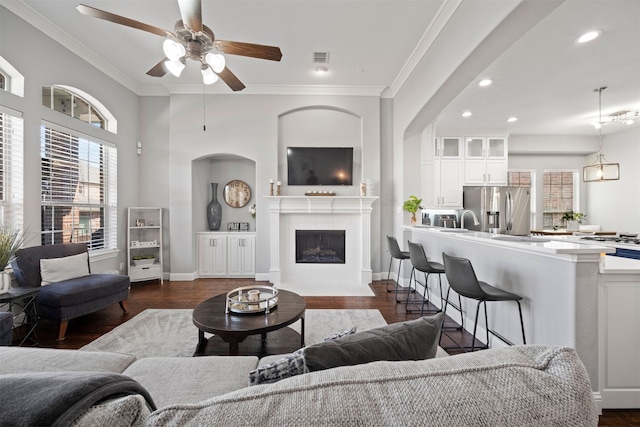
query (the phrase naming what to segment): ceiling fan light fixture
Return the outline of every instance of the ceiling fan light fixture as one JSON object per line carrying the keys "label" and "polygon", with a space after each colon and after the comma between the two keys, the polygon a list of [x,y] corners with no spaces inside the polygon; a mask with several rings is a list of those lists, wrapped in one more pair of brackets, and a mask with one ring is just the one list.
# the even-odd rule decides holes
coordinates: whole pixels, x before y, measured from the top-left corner
{"label": "ceiling fan light fixture", "polygon": [[180,58],[185,56],[186,52],[185,48],[182,44],[170,39],[166,39],[163,43],[163,51],[165,55],[169,60],[174,61]]}
{"label": "ceiling fan light fixture", "polygon": [[169,71],[172,74],[176,77],[180,77],[181,74],[184,68],[185,68],[185,64],[184,59],[181,58],[181,59],[165,61],[164,63],[166,67]]}
{"label": "ceiling fan light fixture", "polygon": [[203,79],[203,83],[206,85],[209,85],[214,83],[217,82],[219,78],[217,74],[215,73],[214,72],[210,66],[206,64],[202,64],[201,71]]}
{"label": "ceiling fan light fixture", "polygon": [[220,53],[216,53],[210,52],[205,55],[205,62],[211,66],[212,70],[216,73],[221,73],[224,69],[226,65],[226,61],[225,56]]}

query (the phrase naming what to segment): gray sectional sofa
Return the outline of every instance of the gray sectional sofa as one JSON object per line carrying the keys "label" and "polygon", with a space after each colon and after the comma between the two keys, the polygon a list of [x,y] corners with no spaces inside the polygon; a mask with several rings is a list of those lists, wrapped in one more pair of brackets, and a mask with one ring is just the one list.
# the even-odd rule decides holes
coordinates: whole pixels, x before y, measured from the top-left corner
{"label": "gray sectional sofa", "polygon": [[[460,425],[530,425],[597,426],[598,416],[587,374],[574,349],[542,346],[517,346],[420,361],[380,361],[359,365],[338,367],[294,376],[274,383],[247,387],[248,374],[259,365],[272,361],[274,357],[262,360],[252,357],[164,357],[136,359],[126,354],[70,350],[0,347],[0,389],[7,384],[49,380],[57,374],[67,380],[87,372],[121,374],[146,390],[155,404],[150,408],[144,393],[129,393],[100,403],[78,414],[66,425],[109,426],[117,425],[178,426],[220,425],[225,426],[343,425],[392,426],[437,425],[447,426]],[[8,414],[0,412],[0,424],[15,421],[3,419]],[[58,410],[60,400],[54,400],[50,411]],[[46,405],[47,396],[36,405]]]}

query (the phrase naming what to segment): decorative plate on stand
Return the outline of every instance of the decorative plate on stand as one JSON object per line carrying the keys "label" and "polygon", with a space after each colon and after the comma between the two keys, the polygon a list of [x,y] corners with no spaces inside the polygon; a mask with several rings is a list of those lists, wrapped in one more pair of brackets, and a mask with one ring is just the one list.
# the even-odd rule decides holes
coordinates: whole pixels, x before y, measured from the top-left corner
{"label": "decorative plate on stand", "polygon": [[268,314],[272,308],[276,307],[278,300],[278,290],[270,286],[246,286],[232,290],[226,294],[226,304],[225,313],[237,313],[241,314],[260,313]]}

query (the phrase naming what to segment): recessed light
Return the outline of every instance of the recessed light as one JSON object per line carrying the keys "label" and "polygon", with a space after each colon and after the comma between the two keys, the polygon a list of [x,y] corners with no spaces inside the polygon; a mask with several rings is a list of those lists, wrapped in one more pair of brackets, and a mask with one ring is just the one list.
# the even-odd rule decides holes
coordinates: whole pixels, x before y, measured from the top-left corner
{"label": "recessed light", "polygon": [[462,113],[462,117],[468,117],[472,116],[472,112],[468,111],[466,111]]}
{"label": "recessed light", "polygon": [[316,74],[321,75],[327,74],[328,72],[328,68],[324,66],[320,66],[315,69]]}
{"label": "recessed light", "polygon": [[601,32],[602,31],[590,31],[586,33],[585,33],[576,40],[580,43],[585,43],[593,40],[600,36]]}
{"label": "recessed light", "polygon": [[488,86],[492,84],[492,80],[490,79],[482,79],[478,84],[479,86],[484,87]]}
{"label": "recessed light", "polygon": [[518,118],[516,117],[509,117],[507,120],[507,122],[514,122],[518,121]]}

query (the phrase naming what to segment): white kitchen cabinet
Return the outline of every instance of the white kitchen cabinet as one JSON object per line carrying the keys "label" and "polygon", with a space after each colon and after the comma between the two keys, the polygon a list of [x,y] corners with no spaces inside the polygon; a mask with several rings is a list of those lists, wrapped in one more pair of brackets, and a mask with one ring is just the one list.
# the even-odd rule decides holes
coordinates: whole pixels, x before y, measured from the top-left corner
{"label": "white kitchen cabinet", "polygon": [[507,157],[508,149],[507,145],[508,143],[507,138],[501,137],[466,137],[465,142],[464,169],[464,185],[506,185],[508,164]]}
{"label": "white kitchen cabinet", "polygon": [[424,206],[428,209],[438,208],[457,209],[462,208],[462,147],[461,138],[455,137],[447,137],[433,138],[431,132],[428,130],[423,133],[422,146],[421,179],[422,177],[421,190]]}
{"label": "white kitchen cabinet", "polygon": [[232,276],[255,276],[255,235],[251,235],[241,234],[243,235],[230,234],[228,237],[228,242],[227,275]]}
{"label": "white kitchen cabinet", "polygon": [[251,277],[255,276],[255,233],[231,233],[209,232],[202,232],[197,234],[198,263],[197,268],[199,277]]}
{"label": "white kitchen cabinet", "polygon": [[159,279],[161,284],[163,283],[162,231],[162,208],[150,207],[132,207],[128,209],[127,248],[128,272],[131,282]]}

